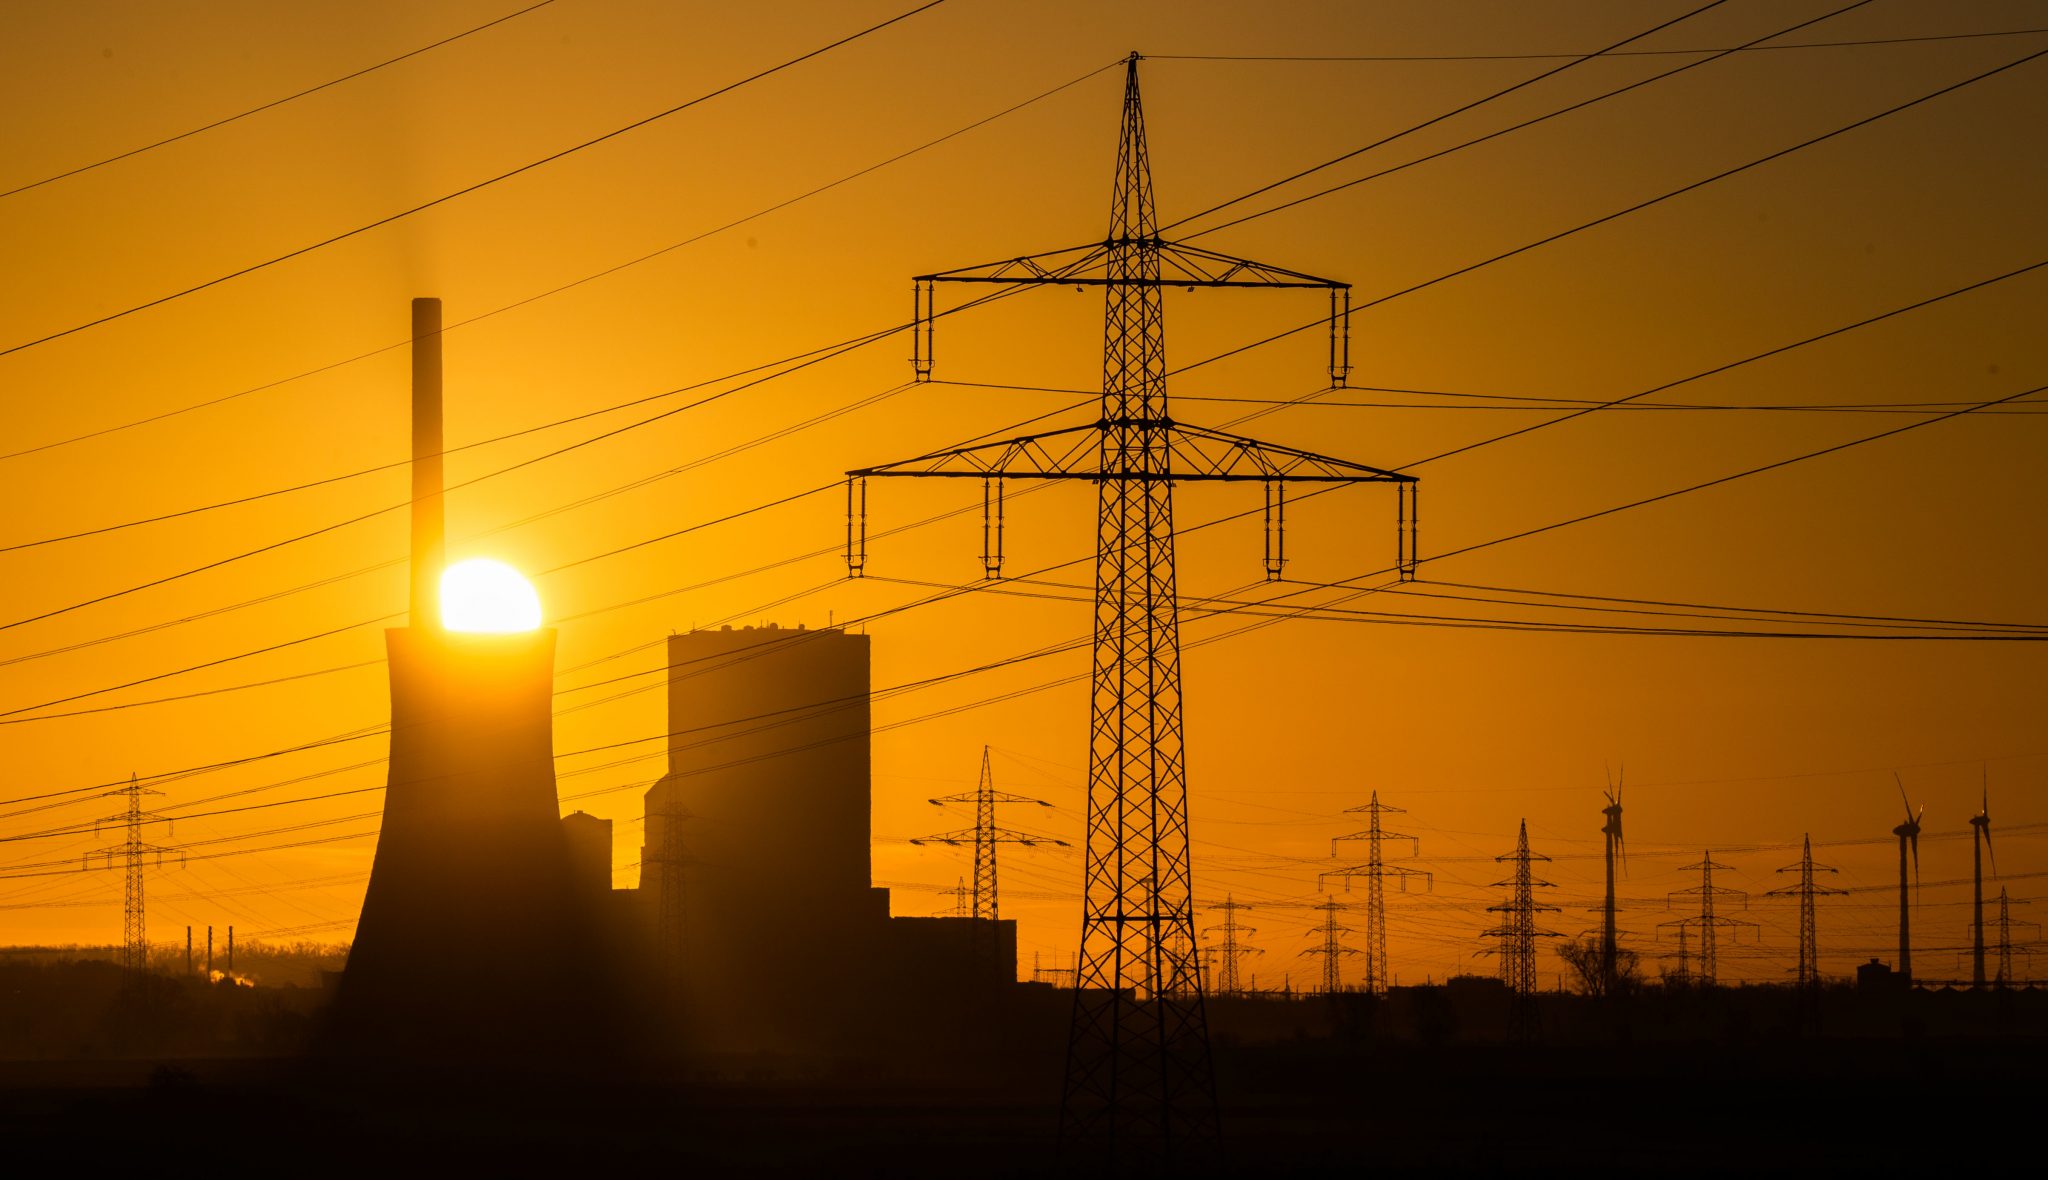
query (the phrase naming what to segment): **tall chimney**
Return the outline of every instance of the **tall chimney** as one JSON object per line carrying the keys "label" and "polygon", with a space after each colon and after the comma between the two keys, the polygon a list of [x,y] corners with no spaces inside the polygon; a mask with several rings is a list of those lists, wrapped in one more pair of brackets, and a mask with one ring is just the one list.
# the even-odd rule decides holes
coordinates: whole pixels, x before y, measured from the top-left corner
{"label": "tall chimney", "polygon": [[441,305],[439,298],[414,298],[412,302],[412,495],[409,626],[421,629],[439,629],[438,580],[445,564],[443,487],[442,372]]}

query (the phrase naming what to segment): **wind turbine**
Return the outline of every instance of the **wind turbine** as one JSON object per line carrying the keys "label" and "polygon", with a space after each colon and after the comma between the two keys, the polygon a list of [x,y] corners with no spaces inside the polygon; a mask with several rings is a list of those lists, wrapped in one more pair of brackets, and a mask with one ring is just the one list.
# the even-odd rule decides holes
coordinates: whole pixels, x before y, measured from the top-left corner
{"label": "wind turbine", "polygon": [[1990,854],[1993,871],[1996,876],[1995,853],[1991,844],[1988,811],[1988,773],[1986,771],[1982,788],[1980,811],[1969,820],[1973,830],[1973,900],[1974,910],[1973,987],[1980,990],[1986,986],[1983,896],[1983,865],[1985,854]]}
{"label": "wind turbine", "polygon": [[1909,846],[1912,854],[1913,880],[1918,883],[1917,838],[1921,830],[1920,818],[1924,815],[1924,805],[1917,814],[1906,795],[1902,781],[1895,771],[1895,777],[1906,812],[1905,822],[1893,828],[1893,834],[1899,838],[1899,955],[1898,970],[1909,988],[1912,981],[1910,953],[1910,900],[1908,892],[1907,862]]}
{"label": "wind turbine", "polygon": [[1621,793],[1623,776],[1617,776],[1610,790],[1603,792],[1609,803],[1603,810],[1606,822],[1601,830],[1605,838],[1606,891],[1603,912],[1603,926],[1601,952],[1601,995],[1611,997],[1617,993],[1617,943],[1615,873],[1616,856],[1619,851],[1625,872],[1626,855],[1623,841]]}

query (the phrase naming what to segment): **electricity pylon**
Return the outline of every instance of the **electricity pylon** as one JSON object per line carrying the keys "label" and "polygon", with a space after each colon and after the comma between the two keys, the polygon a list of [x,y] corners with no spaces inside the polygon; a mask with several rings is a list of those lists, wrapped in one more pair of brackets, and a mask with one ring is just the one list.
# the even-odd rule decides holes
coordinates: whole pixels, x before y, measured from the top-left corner
{"label": "electricity pylon", "polygon": [[994,789],[989,749],[984,747],[977,790],[930,799],[932,806],[943,806],[953,803],[971,803],[975,806],[976,823],[974,828],[911,839],[913,845],[936,843],[952,846],[972,844],[975,860],[975,879],[970,917],[986,921],[976,929],[975,954],[988,974],[999,968],[997,961],[998,879],[996,846],[1005,842],[1028,847],[1044,844],[1066,847],[1066,841],[999,828],[995,824],[997,804],[1026,803],[1044,807],[1052,806],[1044,801]]}
{"label": "electricity pylon", "polygon": [[1313,908],[1326,912],[1325,922],[1310,932],[1322,937],[1320,945],[1307,948],[1301,955],[1322,955],[1322,992],[1333,995],[1342,991],[1342,957],[1362,954],[1356,949],[1343,945],[1340,934],[1355,932],[1353,928],[1337,923],[1337,914],[1349,908],[1333,899],[1327,899]]}
{"label": "electricity pylon", "polygon": [[1433,876],[1428,872],[1385,863],[1382,844],[1386,841],[1408,841],[1419,853],[1419,842],[1416,837],[1384,830],[1381,821],[1382,814],[1404,813],[1404,809],[1380,803],[1374,790],[1369,804],[1346,809],[1346,814],[1364,813],[1370,816],[1366,830],[1332,838],[1332,850],[1339,841],[1364,840],[1368,845],[1368,859],[1364,865],[1349,866],[1323,874],[1319,880],[1334,876],[1343,878],[1348,893],[1352,877],[1363,877],[1366,882],[1366,936],[1364,990],[1375,995],[1384,994],[1389,981],[1384,893],[1384,880],[1389,877],[1397,878],[1404,893],[1410,879],[1419,877],[1433,887]]}
{"label": "electricity pylon", "polygon": [[[1330,380],[1340,386],[1348,372],[1349,285],[1165,240],[1159,235],[1135,55],[1128,59],[1109,231],[1102,241],[1072,249],[914,277],[913,371],[917,380],[930,379],[937,283],[1100,286],[1105,294],[1103,390],[1097,420],[1085,425],[954,449],[848,473],[847,570],[858,577],[866,565],[866,480],[875,476],[980,479],[985,509],[984,576],[1000,578],[1002,488],[1007,479],[1080,480],[1097,486],[1094,623],[1080,977],[1074,1000],[1061,1119],[1062,1142],[1099,1144],[1111,1156],[1190,1158],[1217,1135],[1212,1064],[1195,954],[1174,544],[1173,484],[1194,481],[1257,481],[1264,487],[1270,517],[1289,483],[1394,483],[1397,488],[1397,571],[1410,579],[1415,565],[1414,477],[1177,422],[1169,415],[1163,305],[1164,287],[1291,287],[1329,292]],[[1267,577],[1277,577],[1285,560],[1276,530],[1268,530]]]}
{"label": "electricity pylon", "polygon": [[1560,937],[1556,932],[1537,927],[1535,914],[1544,911],[1558,912],[1559,907],[1535,902],[1534,889],[1554,887],[1553,883],[1533,877],[1532,862],[1551,860],[1548,856],[1530,852],[1525,819],[1520,824],[1516,851],[1496,857],[1496,861],[1514,865],[1510,879],[1494,883],[1494,887],[1509,887],[1512,891],[1508,902],[1488,907],[1488,912],[1503,915],[1499,926],[1481,933],[1483,937],[1499,938],[1499,944],[1484,952],[1498,955],[1502,978],[1511,992],[1510,1033],[1515,1039],[1527,1039],[1535,1034],[1534,994],[1536,990],[1536,939]]}
{"label": "electricity pylon", "polygon": [[1999,934],[1994,948],[1998,957],[1994,985],[2002,989],[2014,981],[2012,957],[2015,946],[2010,932],[2013,926],[2027,926],[2039,930],[2041,924],[2013,919],[2010,914],[2010,905],[2015,904],[2029,904],[2025,899],[2013,904],[2008,897],[2006,888],[2001,886],[1998,901],[1997,929]]}
{"label": "electricity pylon", "polygon": [[971,916],[970,908],[975,891],[965,883],[965,877],[956,879],[956,887],[940,890],[940,896],[952,898],[952,904],[945,913],[947,917],[964,918]]}
{"label": "electricity pylon", "polygon": [[1744,891],[1713,885],[1714,870],[1732,871],[1732,867],[1713,861],[1709,853],[1703,853],[1702,862],[1682,867],[1681,871],[1700,871],[1702,885],[1672,892],[1669,897],[1696,897],[1701,907],[1699,914],[1660,924],[1660,928],[1670,926],[1697,933],[1699,944],[1695,958],[1697,966],[1688,973],[1688,982],[1710,987],[1715,985],[1717,978],[1717,932],[1723,929],[1754,928],[1757,924],[1715,913],[1717,898],[1740,899],[1745,907],[1747,895]]}
{"label": "electricity pylon", "polygon": [[649,832],[651,848],[643,854],[644,867],[657,870],[656,917],[657,957],[664,984],[672,991],[681,986],[687,970],[687,885],[685,871],[689,861],[684,839],[684,821],[694,816],[674,798],[675,792],[663,791],[657,808],[649,818],[659,823],[659,832]]}
{"label": "electricity pylon", "polygon": [[160,866],[166,856],[176,854],[182,866],[186,857],[180,849],[145,843],[142,836],[144,825],[158,822],[169,824],[171,819],[142,809],[142,795],[162,795],[161,791],[141,787],[137,777],[131,773],[131,784],[108,795],[127,797],[125,812],[103,818],[95,824],[95,832],[116,824],[125,827],[125,840],[121,844],[87,853],[84,868],[91,869],[94,858],[102,859],[102,869],[113,869],[117,856],[125,872],[124,891],[124,940],[121,964],[127,971],[140,972],[147,970],[146,913],[144,879],[145,861],[152,859]]}
{"label": "electricity pylon", "polygon": [[1253,909],[1251,905],[1234,902],[1234,898],[1226,894],[1226,901],[1209,908],[1225,911],[1225,920],[1220,924],[1205,929],[1221,932],[1222,941],[1213,947],[1221,961],[1218,982],[1214,990],[1219,995],[1236,995],[1242,993],[1237,960],[1246,955],[1264,953],[1261,949],[1244,945],[1239,940],[1239,936],[1256,933],[1256,928],[1239,924],[1236,919],[1237,911]]}
{"label": "electricity pylon", "polygon": [[1778,868],[1779,873],[1797,872],[1799,876],[1798,884],[1767,891],[1766,897],[1796,896],[1799,900],[1799,953],[1796,980],[1801,989],[1817,988],[1821,981],[1818,959],[1815,897],[1830,895],[1847,895],[1845,890],[1816,884],[1814,875],[1818,872],[1837,873],[1837,868],[1814,863],[1811,853],[1810,834],[1804,837],[1801,861],[1794,865]]}

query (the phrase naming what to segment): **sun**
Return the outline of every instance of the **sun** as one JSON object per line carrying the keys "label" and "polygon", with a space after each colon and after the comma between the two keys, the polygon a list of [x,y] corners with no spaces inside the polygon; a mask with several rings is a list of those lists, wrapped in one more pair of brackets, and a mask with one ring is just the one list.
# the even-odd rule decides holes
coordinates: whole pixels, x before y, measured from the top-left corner
{"label": "sun", "polygon": [[534,630],[541,625],[541,605],[534,588],[512,567],[491,559],[478,558],[462,561],[447,568],[442,575],[440,590],[442,625],[449,631],[479,633],[510,633]]}

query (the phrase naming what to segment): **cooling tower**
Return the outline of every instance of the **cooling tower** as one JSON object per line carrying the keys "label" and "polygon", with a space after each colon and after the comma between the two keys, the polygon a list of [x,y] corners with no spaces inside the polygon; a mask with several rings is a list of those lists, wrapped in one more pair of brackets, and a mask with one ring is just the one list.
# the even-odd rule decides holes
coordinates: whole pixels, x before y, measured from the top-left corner
{"label": "cooling tower", "polygon": [[549,628],[506,634],[448,632],[440,625],[434,590],[441,563],[438,301],[415,300],[415,479],[413,613],[408,627],[387,630],[391,711],[390,758],[382,826],[357,932],[337,998],[335,1047],[374,1056],[549,1057],[587,1050],[605,1008],[597,993],[608,973],[595,961],[587,901],[575,891],[558,802],[552,750],[552,686],[555,633]]}

